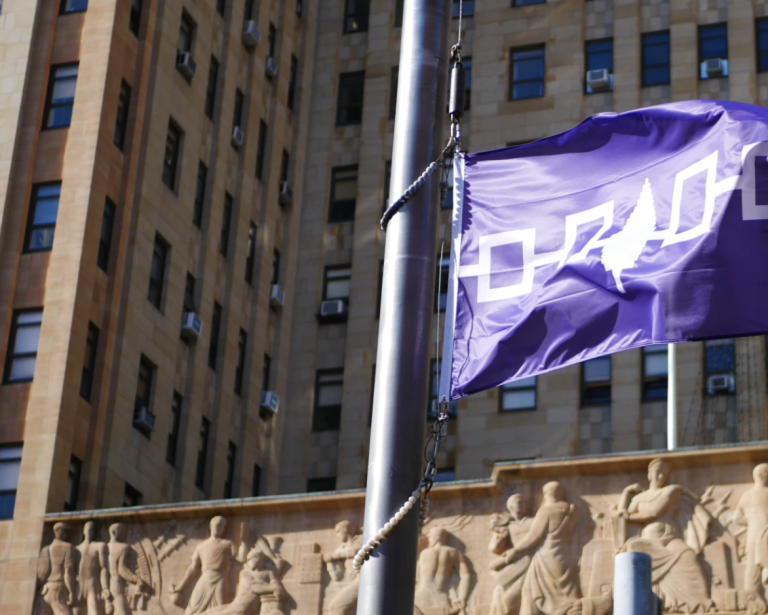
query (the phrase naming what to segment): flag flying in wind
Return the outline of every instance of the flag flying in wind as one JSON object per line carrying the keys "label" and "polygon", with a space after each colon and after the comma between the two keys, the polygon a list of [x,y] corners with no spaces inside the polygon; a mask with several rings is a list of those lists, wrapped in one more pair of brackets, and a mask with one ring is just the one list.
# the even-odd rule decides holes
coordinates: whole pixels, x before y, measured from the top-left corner
{"label": "flag flying in wind", "polygon": [[456,158],[452,271],[445,352],[452,399],[609,353],[656,343],[765,334],[768,324],[768,109],[751,105],[716,101],[687,101],[616,114],[605,113],[589,118],[568,132],[524,145]]}

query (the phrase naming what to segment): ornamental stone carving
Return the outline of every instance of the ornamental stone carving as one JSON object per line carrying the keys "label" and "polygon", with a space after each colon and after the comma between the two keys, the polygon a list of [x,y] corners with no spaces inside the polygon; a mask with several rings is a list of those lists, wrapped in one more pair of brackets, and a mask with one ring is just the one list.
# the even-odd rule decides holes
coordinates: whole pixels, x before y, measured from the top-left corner
{"label": "ornamental stone carving", "polygon": [[50,544],[42,549],[38,561],[37,575],[40,586],[40,594],[48,612],[53,611],[54,615],[72,615],[72,608],[76,601],[76,574],[77,552],[70,542],[70,527],[64,523],[56,523],[53,527],[54,537]]}
{"label": "ornamental stone carving", "polygon": [[326,594],[329,598],[326,612],[330,615],[354,615],[357,609],[357,602],[359,586],[359,576],[352,566],[352,560],[362,544],[362,538],[357,529],[350,521],[343,520],[339,522],[334,529],[340,543],[332,553],[322,556],[331,581]]}
{"label": "ornamental stone carving", "polygon": [[417,612],[423,615],[432,615],[465,614],[469,596],[472,570],[469,561],[462,551],[450,545],[449,541],[452,536],[445,527],[435,526],[422,535],[422,548],[418,556],[416,577],[415,604]]}

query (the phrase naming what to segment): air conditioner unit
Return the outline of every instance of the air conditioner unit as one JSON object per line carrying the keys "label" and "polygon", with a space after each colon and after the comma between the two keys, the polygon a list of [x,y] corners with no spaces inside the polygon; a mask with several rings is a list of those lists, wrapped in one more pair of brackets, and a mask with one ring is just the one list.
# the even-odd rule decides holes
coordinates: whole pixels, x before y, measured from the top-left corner
{"label": "air conditioner unit", "polygon": [[279,284],[274,284],[271,286],[270,301],[270,306],[275,309],[279,309],[283,307],[284,303],[284,293]]}
{"label": "air conditioner unit", "polygon": [[188,339],[196,339],[201,335],[202,329],[202,322],[199,316],[193,312],[184,312],[182,319],[182,336]]}
{"label": "air conditioner unit", "polygon": [[133,426],[145,433],[148,433],[154,430],[155,424],[155,415],[146,407],[137,407],[134,412],[133,422]]}
{"label": "air conditioner unit", "polygon": [[329,317],[346,315],[347,307],[344,301],[340,300],[326,300],[321,303],[320,310],[320,317]]}
{"label": "air conditioner unit", "polygon": [[704,77],[709,78],[724,76],[726,73],[726,65],[723,59],[719,58],[706,59],[703,63],[702,62]]}
{"label": "air conditioner unit", "polygon": [[603,92],[612,90],[612,76],[607,69],[587,70],[586,77],[586,81],[589,92]]}
{"label": "air conditioner unit", "polygon": [[243,130],[238,126],[234,126],[231,140],[232,146],[238,149],[243,145],[244,139],[244,135],[245,137]]}
{"label": "air conditioner unit", "polygon": [[715,395],[719,393],[733,393],[735,390],[735,378],[733,374],[723,374],[719,375],[715,375],[707,377],[707,395]]}
{"label": "air conditioner unit", "polygon": [[260,31],[257,26],[255,21],[249,20],[244,22],[242,37],[242,42],[245,47],[250,48],[257,46],[259,44],[261,35]]}
{"label": "air conditioner unit", "polygon": [[279,404],[279,399],[277,395],[273,392],[269,391],[264,391],[261,395],[261,400],[260,404],[261,408],[275,414],[278,412]]}
{"label": "air conditioner unit", "polygon": [[293,201],[293,191],[291,186],[288,181],[281,181],[280,184],[279,202],[281,206],[286,207],[292,205]]}
{"label": "air conditioner unit", "polygon": [[270,80],[275,78],[278,73],[278,67],[276,61],[271,57],[266,58],[266,75]]}
{"label": "air conditioner unit", "polygon": [[190,52],[178,52],[176,58],[176,68],[187,80],[191,80],[194,76],[196,71],[196,64],[193,59]]}

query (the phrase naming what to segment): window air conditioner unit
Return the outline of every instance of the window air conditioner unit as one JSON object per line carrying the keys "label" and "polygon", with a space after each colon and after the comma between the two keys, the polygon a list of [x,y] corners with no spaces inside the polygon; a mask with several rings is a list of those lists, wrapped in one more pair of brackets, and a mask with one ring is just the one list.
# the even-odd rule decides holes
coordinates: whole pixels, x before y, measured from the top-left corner
{"label": "window air conditioner unit", "polygon": [[278,72],[278,67],[276,61],[271,57],[266,58],[266,73],[267,77],[271,80],[277,76]]}
{"label": "window air conditioner unit", "polygon": [[232,146],[238,149],[243,145],[244,139],[244,131],[238,126],[234,126],[231,140]]}
{"label": "window air conditioner unit", "polygon": [[258,45],[260,41],[261,34],[254,20],[249,20],[244,23],[242,37],[242,42],[245,47],[252,48]]}
{"label": "window air conditioner unit", "polygon": [[182,336],[191,340],[196,339],[201,335],[202,329],[202,322],[199,316],[193,312],[184,312],[182,319]]}
{"label": "window air conditioner unit", "polygon": [[279,202],[281,206],[286,207],[292,205],[293,201],[293,191],[291,186],[288,181],[281,181],[280,184]]}
{"label": "window air conditioner unit", "polygon": [[264,391],[261,395],[261,400],[260,404],[261,408],[275,415],[278,411],[279,405],[279,398],[274,392],[270,391]]}
{"label": "window air conditioner unit", "polygon": [[196,71],[196,64],[193,59],[190,52],[178,52],[176,58],[176,68],[187,80],[191,80],[194,76]]}
{"label": "window air conditioner unit", "polygon": [[284,303],[284,293],[279,284],[274,284],[271,286],[270,301],[270,306],[275,309],[279,309],[283,307]]}
{"label": "window air conditioner unit", "polygon": [[703,72],[707,78],[719,77],[725,75],[725,66],[724,61],[720,58],[711,58],[713,59],[708,59],[703,62]]}
{"label": "window air conditioner unit", "polygon": [[594,92],[604,92],[612,90],[612,76],[607,69],[597,69],[593,70],[587,71],[586,76],[586,80],[589,91]]}
{"label": "window air conditioner unit", "polygon": [[146,407],[137,407],[134,412],[133,422],[133,426],[145,433],[148,433],[154,430],[155,424],[155,415]]}
{"label": "window air conditioner unit", "polygon": [[733,374],[724,374],[720,375],[715,375],[707,377],[707,395],[715,395],[719,393],[733,393],[735,390],[735,378]]}
{"label": "window air conditioner unit", "polygon": [[341,316],[346,314],[347,308],[343,300],[326,300],[321,303],[320,310],[320,317],[328,317]]}

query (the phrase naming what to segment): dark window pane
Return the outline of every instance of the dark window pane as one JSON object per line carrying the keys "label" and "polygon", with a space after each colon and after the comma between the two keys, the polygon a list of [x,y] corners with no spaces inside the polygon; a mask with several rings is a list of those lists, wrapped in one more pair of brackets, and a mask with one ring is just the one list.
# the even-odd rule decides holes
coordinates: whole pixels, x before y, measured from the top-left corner
{"label": "dark window pane", "polygon": [[206,116],[213,120],[215,107],[218,75],[219,63],[215,57],[211,56],[209,67],[208,81],[206,90],[205,111]]}
{"label": "dark window pane", "polygon": [[209,345],[208,360],[209,367],[215,371],[217,362],[222,309],[218,302],[214,302],[213,313],[211,323],[211,336]]}
{"label": "dark window pane", "polygon": [[536,408],[537,396],[537,381],[536,377],[528,377],[499,387],[500,404],[499,408],[501,412],[508,412],[524,410],[532,410]]}
{"label": "dark window pane", "polygon": [[207,456],[209,435],[210,429],[210,421],[206,418],[202,416],[199,438],[199,445],[196,465],[195,480],[195,484],[198,488],[203,489],[204,484]]}
{"label": "dark window pane", "polygon": [[244,330],[240,329],[238,341],[238,349],[235,376],[234,392],[238,395],[242,395],[243,382],[244,378],[247,343],[247,334]]}
{"label": "dark window pane", "polygon": [[148,299],[154,306],[160,309],[162,304],[165,276],[169,246],[160,236],[156,234],[153,251],[149,282]]}
{"label": "dark window pane", "polygon": [[332,169],[331,190],[331,200],[329,208],[328,222],[337,222],[350,221],[354,220],[357,193],[358,167],[356,165],[345,167],[335,167]]}
{"label": "dark window pane", "polygon": [[607,69],[609,73],[613,72],[613,40],[602,40],[600,41],[590,41],[586,43],[586,65],[587,70]]}
{"label": "dark window pane", "polygon": [[201,227],[204,210],[205,199],[207,178],[207,167],[201,162],[199,162],[196,184],[195,199],[193,213],[193,224],[199,228]]}
{"label": "dark window pane", "polygon": [[128,115],[130,106],[131,92],[131,87],[124,81],[122,81],[119,96],[115,129],[114,140],[114,144],[122,151],[124,147],[128,121]]}
{"label": "dark window pane", "polygon": [[758,71],[768,71],[768,18],[757,19],[756,25],[757,27],[757,38],[758,64]]}
{"label": "dark window pane", "polygon": [[163,162],[162,179],[163,183],[172,190],[176,191],[176,186],[177,168],[179,160],[181,135],[179,128],[170,120],[168,128],[165,151]]}
{"label": "dark window pane", "polygon": [[40,185],[33,187],[32,201],[30,207],[25,250],[30,252],[51,250],[53,242],[58,211],[61,187],[61,182],[53,184]]}
{"label": "dark window pane", "polygon": [[324,478],[316,478],[308,479],[307,484],[307,493],[333,491],[336,489],[336,477],[328,477]]}
{"label": "dark window pane", "polygon": [[541,4],[545,3],[546,0],[513,0],[513,6],[517,7],[521,6],[525,6],[537,4]]}
{"label": "dark window pane", "polygon": [[457,19],[461,13],[463,17],[468,17],[474,15],[475,5],[475,0],[464,0],[460,2],[460,0],[453,0],[452,15],[453,19]]}
{"label": "dark window pane", "polygon": [[223,495],[224,499],[232,498],[234,493],[234,479],[237,448],[235,444],[230,441],[228,445],[227,464],[227,469]]}
{"label": "dark window pane", "polygon": [[258,144],[257,149],[255,176],[259,179],[263,178],[262,177],[264,166],[266,151],[267,126],[263,120],[259,124]]}
{"label": "dark window pane", "polygon": [[370,0],[346,0],[345,3],[343,27],[343,33],[364,32],[368,30],[368,26],[369,8]]}
{"label": "dark window pane", "polygon": [[261,468],[258,464],[254,464],[254,468],[252,482],[252,497],[258,497],[260,493],[261,475]]}
{"label": "dark window pane", "polygon": [[62,0],[61,5],[61,13],[63,14],[83,11],[87,10],[88,4],[88,0]]}
{"label": "dark window pane", "polygon": [[195,292],[196,280],[194,276],[188,272],[186,275],[183,303],[183,308],[185,312],[196,312],[195,301]]}
{"label": "dark window pane", "polygon": [[342,73],[339,77],[338,96],[336,122],[337,126],[351,125],[360,124],[362,119],[363,100],[365,75],[364,71],[360,71],[349,73]]}
{"label": "dark window pane", "polygon": [[340,429],[343,387],[343,370],[327,370],[318,372],[316,376],[315,399],[315,406],[312,424],[312,431],[327,431]]}
{"label": "dark window pane", "polygon": [[289,110],[293,110],[296,89],[296,85],[298,74],[298,59],[292,55],[291,58],[289,78],[289,83],[287,97],[287,106]]}
{"label": "dark window pane", "polygon": [[233,198],[227,192],[225,195],[220,238],[220,253],[226,258],[228,254],[231,220],[233,204]]}
{"label": "dark window pane", "polygon": [[80,391],[80,396],[90,403],[91,397],[95,370],[99,336],[99,329],[93,323],[89,323],[86,341],[86,347],[81,376]]}
{"label": "dark window pane", "polygon": [[257,229],[255,224],[251,221],[249,229],[247,251],[245,271],[245,279],[248,284],[252,284],[254,264],[255,260],[256,234]]}
{"label": "dark window pane", "polygon": [[131,5],[129,19],[129,29],[134,35],[138,37],[140,28],[142,8],[142,0],[131,0]]}
{"label": "dark window pane", "polygon": [[538,47],[511,51],[511,66],[510,99],[515,100],[536,97],[544,96],[544,78],[545,74],[544,61],[544,47]]}
{"label": "dark window pane", "polygon": [[27,382],[33,379],[39,342],[42,314],[42,309],[20,311],[15,313],[12,327],[9,338],[8,352],[6,357],[5,376],[5,382]]}
{"label": "dark window pane", "polygon": [[70,126],[78,72],[78,63],[51,67],[49,82],[48,99],[44,123],[44,129]]}
{"label": "dark window pane", "polygon": [[185,12],[182,12],[177,48],[178,52],[191,52],[193,44],[196,26],[189,15]]}
{"label": "dark window pane", "polygon": [[333,267],[326,267],[324,277],[323,300],[331,300],[340,299],[344,301],[348,301],[350,292],[351,270],[350,266],[335,266]]}
{"label": "dark window pane", "polygon": [[102,221],[97,260],[97,264],[104,272],[108,272],[108,266],[110,253],[116,206],[109,198],[106,198]]}
{"label": "dark window pane", "polygon": [[63,509],[66,511],[73,511],[77,509],[78,498],[82,466],[82,461],[73,455],[70,457],[70,464],[68,472],[67,487]]}
{"label": "dark window pane", "polygon": [[168,436],[166,456],[166,460],[171,466],[175,466],[176,455],[177,451],[183,398],[178,392],[174,391],[173,396],[173,401],[171,410],[172,416],[172,426]]}
{"label": "dark window pane", "polygon": [[389,120],[395,120],[396,110],[397,96],[399,72],[399,67],[396,66],[391,68],[389,100]]}

